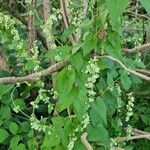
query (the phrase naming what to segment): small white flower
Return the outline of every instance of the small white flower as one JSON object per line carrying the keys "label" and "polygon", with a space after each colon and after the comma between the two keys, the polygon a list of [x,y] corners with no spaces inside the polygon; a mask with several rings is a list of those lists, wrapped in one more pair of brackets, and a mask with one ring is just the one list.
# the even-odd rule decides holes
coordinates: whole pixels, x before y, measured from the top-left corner
{"label": "small white flower", "polygon": [[13,109],[15,113],[18,113],[20,109],[20,106],[18,105],[13,108]]}

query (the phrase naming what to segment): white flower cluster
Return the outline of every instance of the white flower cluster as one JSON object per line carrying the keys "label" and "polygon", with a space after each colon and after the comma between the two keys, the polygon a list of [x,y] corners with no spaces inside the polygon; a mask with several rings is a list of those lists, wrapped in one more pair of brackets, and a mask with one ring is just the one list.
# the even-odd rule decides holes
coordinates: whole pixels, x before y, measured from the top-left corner
{"label": "white flower cluster", "polygon": [[49,98],[46,93],[48,91],[42,88],[38,91],[38,95],[36,99],[34,99],[36,100],[30,103],[33,107],[34,108],[39,108],[38,103],[41,101],[45,102],[43,103],[48,103],[49,104],[50,103]]}
{"label": "white flower cluster", "polygon": [[73,7],[74,3],[72,0],[69,0],[69,7],[68,5],[69,9],[69,14],[70,12],[69,16],[70,14],[69,19],[69,23],[75,26],[76,27],[77,27],[81,24],[83,17],[83,13],[82,9],[83,11],[82,7],[80,8],[75,8]]}
{"label": "white flower cluster", "polygon": [[87,114],[83,116],[83,120],[84,119],[81,123],[82,127],[82,130],[86,128],[90,122],[90,118],[88,114]]}
{"label": "white flower cluster", "polygon": [[[134,101],[133,93],[129,93],[128,96],[128,103],[126,107],[127,107],[127,112],[125,121],[128,122],[129,121],[131,116],[133,116],[133,113]],[[127,129],[126,131],[128,136],[131,136],[132,132],[132,126],[128,124]]]}
{"label": "white flower cluster", "polygon": [[25,0],[25,3],[31,5],[32,1],[33,0]]}
{"label": "white flower cluster", "polygon": [[92,12],[94,8],[94,6],[96,2],[96,0],[90,0],[89,3],[89,11]]}
{"label": "white flower cluster", "polygon": [[19,62],[23,62],[27,55],[27,51],[22,49],[24,48],[23,47],[24,43],[22,39],[20,37],[18,31],[15,27],[15,21],[12,19],[11,18],[9,15],[6,15],[0,12],[0,28],[3,28],[7,30],[13,37],[11,41],[12,41],[10,45],[12,47],[16,50],[17,53],[16,54],[17,58]]}
{"label": "white flower cluster", "polygon": [[15,113],[19,113],[20,109],[20,106],[18,105],[14,107],[13,110]]}
{"label": "white flower cluster", "polygon": [[39,107],[37,103],[33,101],[29,103],[33,106],[33,109],[38,109]]}
{"label": "white flower cluster", "polygon": [[76,36],[76,40],[79,40],[81,36],[81,31],[80,26],[84,18],[83,9],[82,7],[76,8],[72,7],[75,5],[73,4],[74,2],[75,1],[71,0],[69,2],[68,10],[69,8],[69,23],[74,26],[75,26],[76,30],[75,31]]}
{"label": "white flower cluster", "polygon": [[133,113],[134,101],[133,93],[129,93],[128,96],[128,103],[126,107],[127,107],[126,121],[127,123],[129,121],[131,116],[133,116]]}
{"label": "white flower cluster", "polygon": [[30,49],[31,55],[32,53],[31,57],[27,57],[27,60],[30,61],[34,61],[34,65],[35,63],[33,70],[36,71],[40,68],[40,64],[39,66],[40,62],[38,59],[39,49],[38,51],[37,41],[34,41],[32,49]]}
{"label": "white flower cluster", "polygon": [[46,125],[41,124],[40,120],[38,120],[32,113],[30,120],[31,124],[31,128],[40,132],[43,131],[41,132],[45,132],[46,128]]}
{"label": "white flower cluster", "polygon": [[52,128],[52,126],[50,126],[46,125],[46,119],[41,117],[41,119],[39,120],[36,118],[34,114],[32,114],[30,118],[31,126],[31,128],[39,132],[43,132],[47,131],[47,132],[50,136],[53,129]]}
{"label": "white flower cluster", "polygon": [[122,107],[121,102],[122,104],[121,99],[121,90],[120,85],[116,83],[116,88],[118,93],[117,94],[117,98],[118,112],[122,111],[119,109]]}
{"label": "white flower cluster", "polygon": [[59,96],[57,91],[53,91],[55,90],[52,88],[50,94],[54,96],[51,98],[55,99],[58,99],[58,95]]}
{"label": "white flower cluster", "polygon": [[126,131],[127,135],[130,136],[131,136],[133,129],[131,125],[128,125]]}
{"label": "white flower cluster", "polygon": [[[87,83],[86,81],[85,85],[88,90],[88,92],[89,102],[93,102],[95,98],[94,97],[96,93],[94,90],[94,85],[96,81],[97,78],[99,78],[99,72],[100,70],[97,64],[97,60],[98,61],[96,57],[95,57],[89,61],[87,66],[86,69],[85,73],[88,74],[89,77],[88,78]],[[80,132],[81,132],[87,127],[90,122],[90,118],[88,114],[89,113],[86,114],[83,116],[83,120],[80,125],[78,125],[76,129],[75,129],[72,137],[68,146],[68,149],[71,150],[73,149],[75,141],[76,141],[77,137],[76,138],[75,133]],[[89,104],[89,107],[86,109],[88,110],[90,106]]]}
{"label": "white flower cluster", "polygon": [[141,54],[142,53],[138,52],[136,57],[135,62],[140,63],[142,62],[141,58]]}
{"label": "white flower cluster", "polygon": [[[58,20],[60,20],[62,18],[60,9],[58,9],[52,8],[53,12],[53,14],[51,14],[45,24],[46,25],[42,25],[41,27],[43,31],[44,34],[45,32],[45,36],[46,35],[48,40],[51,41],[53,41],[54,37],[53,38],[52,30],[54,22],[58,22]],[[50,48],[54,48],[57,46],[53,43],[52,47]]]}
{"label": "white flower cluster", "polygon": [[89,61],[85,71],[86,75],[87,73],[89,77],[88,78],[86,83],[85,84],[85,85],[88,90],[88,92],[89,102],[93,102],[94,101],[94,97],[96,93],[94,90],[94,85],[96,81],[97,78],[99,78],[99,72],[100,70],[97,64],[97,60],[98,61],[96,57],[95,57]]}
{"label": "white flower cluster", "polygon": [[57,49],[56,52],[57,50],[57,55],[55,57],[56,62],[57,61],[61,61],[62,57],[61,59],[62,52]]}
{"label": "white flower cluster", "polygon": [[77,139],[76,134],[78,132],[83,132],[83,130],[87,127],[90,122],[90,118],[88,114],[86,114],[83,116],[83,120],[80,125],[78,125],[76,129],[75,129],[73,134],[71,135],[70,136],[70,141],[67,147],[68,147],[68,150],[72,150]]}
{"label": "white flower cluster", "polygon": [[20,41],[20,37],[18,31],[19,30],[16,30],[15,26],[14,28],[15,22],[13,19],[11,19],[9,15],[5,15],[1,13],[0,14],[0,27],[4,27],[6,30],[10,30],[10,32],[13,36],[13,42],[16,42],[18,44],[16,45],[18,49],[18,46],[21,50],[23,45],[23,44],[21,40]]}
{"label": "white flower cluster", "polygon": [[110,141],[110,150],[116,150],[116,147],[118,144],[117,140],[113,138],[111,138]]}
{"label": "white flower cluster", "polygon": [[68,150],[72,150],[74,147],[75,142],[76,142],[77,138],[74,133],[72,137],[70,137],[70,142],[67,147]]}
{"label": "white flower cluster", "polygon": [[87,127],[90,122],[90,118],[88,114],[86,114],[83,116],[83,120],[79,126],[78,124],[78,127],[74,130],[76,134],[78,132],[83,132],[83,130]]}

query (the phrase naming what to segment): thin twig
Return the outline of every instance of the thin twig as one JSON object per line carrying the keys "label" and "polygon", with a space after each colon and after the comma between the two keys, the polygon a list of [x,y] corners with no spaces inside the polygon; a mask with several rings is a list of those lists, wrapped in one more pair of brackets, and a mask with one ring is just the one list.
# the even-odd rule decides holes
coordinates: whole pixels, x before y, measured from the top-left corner
{"label": "thin twig", "polygon": [[103,55],[105,56],[98,56],[98,58],[107,58],[112,60],[116,62],[122,66],[122,68],[123,68],[128,72],[141,78],[145,80],[150,81],[150,77],[149,77],[145,75],[140,73],[128,68],[119,60],[113,57],[108,55]]}
{"label": "thin twig", "polygon": [[[69,23],[67,13],[67,11],[66,8],[67,10],[66,6],[67,8],[66,3],[64,0],[60,0],[60,7],[62,11],[63,20],[66,30],[69,26]],[[76,43],[75,38],[74,40],[74,35],[71,35],[70,38],[70,40],[72,44]]]}
{"label": "thin twig", "polygon": [[[35,40],[35,29],[34,25],[35,17],[33,13],[30,9],[29,7],[29,9],[28,12],[29,10],[28,15],[29,13],[28,18],[28,43],[29,53],[32,54],[31,50],[33,47]],[[31,5],[34,6],[36,5],[36,0],[32,0]]]}
{"label": "thin twig", "polygon": [[[134,18],[123,27],[123,31],[128,31],[130,25],[136,22],[138,18],[139,20],[139,17],[138,17],[136,18]],[[143,31],[143,30],[142,29],[142,31]]]}
{"label": "thin twig", "polygon": [[127,11],[124,13],[131,14],[132,15],[142,17],[140,18],[150,19],[150,17],[147,16],[143,14],[139,14],[131,11]]}
{"label": "thin twig", "polygon": [[93,150],[92,146],[90,144],[87,139],[87,137],[88,133],[86,132],[82,134],[81,137],[81,141],[83,144],[86,150]]}
{"label": "thin twig", "polygon": [[1,84],[4,83],[15,83],[13,84],[25,82],[28,81],[26,82],[31,82],[31,83],[36,81],[40,79],[42,77],[44,77],[52,74],[53,73],[54,73],[61,69],[68,64],[66,63],[68,62],[59,62],[61,63],[57,63],[53,65],[46,69],[39,72],[33,73],[23,77],[8,77],[0,78],[0,82]]}

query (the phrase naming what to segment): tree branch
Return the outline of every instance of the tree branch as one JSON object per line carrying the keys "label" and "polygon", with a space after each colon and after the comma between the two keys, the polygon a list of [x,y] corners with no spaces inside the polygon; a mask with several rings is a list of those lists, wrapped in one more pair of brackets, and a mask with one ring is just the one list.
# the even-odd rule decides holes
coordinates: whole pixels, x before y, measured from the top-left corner
{"label": "tree branch", "polygon": [[89,1],[87,0],[83,0],[83,18],[86,18],[88,7],[88,5]]}
{"label": "tree branch", "polygon": [[146,139],[150,138],[150,134],[146,134],[144,135],[137,135],[133,136],[121,137],[116,139],[118,142],[127,141],[138,139]]}
{"label": "tree branch", "polygon": [[81,137],[81,141],[83,144],[86,150],[93,150],[92,146],[90,144],[87,140],[87,137],[88,133],[86,132],[82,134]]}
{"label": "tree branch", "polygon": [[[138,129],[133,129],[133,134],[136,135],[145,135],[150,134],[149,132],[142,131]],[[150,140],[150,137],[146,138],[146,139]]]}
{"label": "tree branch", "polygon": [[145,80],[150,81],[150,77],[149,77],[145,75],[140,73],[128,68],[119,60],[113,57],[108,55],[103,55],[105,56],[98,56],[98,58],[107,58],[113,60],[115,62],[116,62],[122,66],[122,68],[123,68],[128,72],[141,78]]}
{"label": "tree branch", "polygon": [[46,69],[36,73],[33,73],[23,77],[8,77],[0,78],[0,84],[5,83],[14,83],[12,84],[18,83],[27,82],[25,81],[30,82],[34,82],[38,80],[42,77],[44,77],[52,74],[53,73],[54,73],[61,69],[69,63],[65,62],[60,62],[62,63],[57,63],[53,65]]}
{"label": "tree branch", "polygon": [[[32,54],[31,50],[33,47],[35,40],[35,29],[34,25],[35,17],[33,13],[30,9],[29,7],[28,12],[29,10],[28,15],[28,45],[30,56]],[[32,0],[31,5],[34,6],[35,6],[36,0]]]}
{"label": "tree branch", "polygon": [[[57,63],[53,65],[46,69],[36,73],[33,73],[23,77],[8,77],[0,78],[0,83],[12,83],[23,82],[27,81],[30,82],[34,82],[42,77],[44,77],[48,75],[52,75],[51,74],[56,72],[64,67],[69,63],[67,62],[60,62],[62,63]],[[123,68],[128,72],[141,78],[145,80],[150,81],[150,77],[147,76],[137,72],[126,67],[122,62],[117,59],[112,57],[113,56],[105,55],[103,56],[96,56],[99,58],[107,58],[112,60],[116,62],[122,66],[122,68]]]}
{"label": "tree branch", "polygon": [[150,75],[150,70],[138,69],[137,69],[134,71],[141,72],[139,73]]}
{"label": "tree branch", "polygon": [[[47,20],[48,21],[50,14],[49,1],[50,0],[44,0],[43,3],[44,19],[46,25]],[[48,38],[46,38],[46,42],[48,50],[50,50],[52,46],[53,42],[53,41],[48,40]],[[50,33],[48,34],[52,34],[51,31],[49,31]]]}
{"label": "tree branch", "polygon": [[129,53],[139,52],[140,51],[150,49],[150,43],[146,44],[130,49],[124,48],[123,51]]}

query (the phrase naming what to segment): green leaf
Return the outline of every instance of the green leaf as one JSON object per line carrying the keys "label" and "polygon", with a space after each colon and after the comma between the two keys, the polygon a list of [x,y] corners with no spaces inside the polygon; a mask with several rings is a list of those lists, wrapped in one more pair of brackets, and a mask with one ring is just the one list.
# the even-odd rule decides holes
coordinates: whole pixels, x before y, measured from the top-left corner
{"label": "green leaf", "polygon": [[20,110],[24,110],[26,107],[26,105],[23,99],[16,99],[15,98],[14,103],[11,104],[11,107],[14,108],[16,106],[14,105],[19,106]]}
{"label": "green leaf", "polygon": [[64,61],[69,59],[70,55],[71,57],[71,53],[72,47],[67,45],[66,45],[64,46],[59,46],[52,50],[47,53],[45,57],[52,60],[56,60],[57,57],[59,57],[60,61],[63,61],[64,59]]}
{"label": "green leaf", "polygon": [[81,121],[83,120],[83,116],[86,112],[87,110],[88,104],[85,104],[86,101],[88,97],[87,96],[87,91],[84,89],[82,89],[80,88],[78,97],[75,99],[78,99],[74,101],[73,105],[74,111],[76,114],[78,120]]}
{"label": "green leaf", "polygon": [[109,148],[110,143],[108,131],[100,124],[98,127],[94,127],[91,125],[90,124],[87,128],[88,136],[88,140],[94,142],[99,142],[99,141],[103,144],[105,144],[103,145],[107,148]]}
{"label": "green leaf", "polygon": [[10,92],[7,93],[2,96],[1,102],[6,105],[9,105],[11,102],[11,96]]}
{"label": "green leaf", "polygon": [[18,135],[17,135],[13,137],[10,142],[10,148],[13,150],[17,147],[19,142],[21,139],[22,138]]}
{"label": "green leaf", "polygon": [[[103,46],[106,52],[107,53],[116,58],[121,59],[122,58],[122,54],[121,53],[120,48],[114,47],[110,42],[111,41],[107,41],[103,43]],[[115,47],[117,45],[117,42],[115,42]]]}
{"label": "green leaf", "polygon": [[25,65],[24,70],[27,71],[33,70],[37,65],[37,62],[34,60],[29,60]]}
{"label": "green leaf", "polygon": [[52,119],[53,125],[57,128],[58,126],[58,128],[62,126],[64,126],[64,117],[58,116],[57,117],[53,117]]}
{"label": "green leaf", "polygon": [[73,26],[71,26],[66,29],[65,30],[62,35],[62,40],[66,40],[70,35],[71,37],[71,34],[75,31],[75,27]]}
{"label": "green leaf", "polygon": [[109,111],[106,112],[113,114],[116,110],[117,106],[118,106],[116,96],[112,95],[112,93],[108,91],[107,92],[106,91],[104,95],[103,93],[101,99],[105,102],[106,106]]}
{"label": "green leaf", "polygon": [[7,131],[3,129],[0,129],[0,143],[1,143],[6,139],[7,139],[9,135]]}
{"label": "green leaf", "polygon": [[84,41],[82,46],[83,50],[83,56],[84,56],[90,52],[92,50],[93,50],[97,48],[97,38],[93,37],[92,35],[88,35],[88,37],[87,35]]}
{"label": "green leaf", "polygon": [[97,99],[94,104],[93,102],[91,105],[90,115],[91,121],[94,126],[96,126],[100,123],[104,125],[105,127],[107,124],[107,116],[106,118],[107,112],[107,108],[103,100],[101,99]]}
{"label": "green leaf", "polygon": [[0,84],[0,91],[1,89],[0,94],[0,99],[2,99],[2,96],[8,92],[11,91],[14,86],[15,85],[7,84],[6,85]]}
{"label": "green leaf", "polygon": [[83,32],[84,32],[88,31],[91,26],[92,26],[93,20],[85,19],[81,24],[80,26]]}
{"label": "green leaf", "polygon": [[121,76],[121,84],[122,86],[126,91],[129,90],[132,84],[132,82],[130,78],[127,74],[125,74]]}
{"label": "green leaf", "polygon": [[22,143],[18,145],[15,149],[16,150],[26,150],[26,148],[24,144]]}
{"label": "green leaf", "polygon": [[14,135],[18,133],[18,125],[14,122],[10,122],[9,126],[9,130],[13,135],[14,133]]}
{"label": "green leaf", "polygon": [[140,115],[141,118],[145,125],[150,126],[150,121],[149,116],[144,115]]}
{"label": "green leaf", "polygon": [[150,1],[148,0],[140,0],[140,1],[142,5],[146,10],[149,15],[150,15]]}
{"label": "green leaf", "polygon": [[50,135],[46,134],[44,138],[43,143],[41,147],[42,148],[48,148],[46,149],[59,145],[60,141],[60,136],[59,138],[56,134],[52,134]]}
{"label": "green leaf", "polygon": [[22,122],[20,123],[22,131],[23,132],[24,132],[28,133],[30,130],[30,122],[28,121],[24,121],[26,122]]}
{"label": "green leaf", "polygon": [[78,140],[75,142],[74,149],[75,150],[85,150],[85,147],[83,146],[83,142],[82,144],[80,140]]}
{"label": "green leaf", "polygon": [[128,5],[128,1],[130,0],[106,0],[106,2],[110,16],[112,25],[115,30],[118,30],[118,28],[120,24],[120,16],[121,16],[123,12],[126,8]]}
{"label": "green leaf", "polygon": [[66,67],[65,69],[64,69],[60,72],[57,74],[56,79],[56,89],[59,95],[59,97],[63,98],[64,97],[69,94],[73,86],[75,79],[75,70],[72,68],[68,70]]}
{"label": "green leaf", "polygon": [[71,57],[70,61],[73,66],[78,70],[76,71],[80,71],[81,68],[83,63],[83,59],[80,53],[77,53]]}
{"label": "green leaf", "polygon": [[101,4],[102,1],[97,1],[99,4],[99,12],[101,12],[99,15],[99,16],[101,23],[102,28],[106,23],[108,14],[108,10],[105,8],[107,7],[105,3]]}
{"label": "green leaf", "polygon": [[0,118],[2,119],[6,119],[7,117],[7,119],[11,118],[11,110],[9,106],[2,106],[0,109]]}
{"label": "green leaf", "polygon": [[56,109],[60,112],[65,109],[69,107],[74,101],[78,100],[78,88],[74,87],[69,94],[68,94],[64,97],[60,97],[56,106]]}

